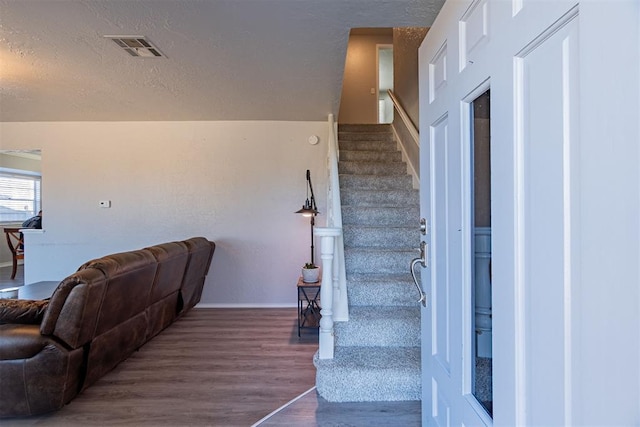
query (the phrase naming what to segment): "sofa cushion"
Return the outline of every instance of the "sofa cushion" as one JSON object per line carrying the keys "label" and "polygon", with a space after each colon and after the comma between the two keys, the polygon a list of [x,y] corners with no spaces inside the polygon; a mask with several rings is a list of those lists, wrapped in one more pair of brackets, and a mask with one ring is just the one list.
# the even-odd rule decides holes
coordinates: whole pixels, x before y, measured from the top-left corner
{"label": "sofa cushion", "polygon": [[[20,358],[0,361],[0,416],[25,416],[44,413],[58,409],[68,402],[78,393],[82,376],[81,369],[83,362],[83,349],[68,350],[54,340],[44,337],[40,338],[47,341],[41,351],[29,358]],[[32,325],[23,325],[24,328],[30,328],[37,332],[37,328]]]}
{"label": "sofa cushion", "polygon": [[187,246],[181,242],[171,242],[146,248],[154,257],[158,263],[156,275],[150,297],[150,303],[152,304],[179,290],[182,283],[189,256],[189,252]]}
{"label": "sofa cushion", "polygon": [[95,331],[98,313],[106,288],[107,280],[103,272],[97,269],[84,269],[69,276],[62,281],[54,292],[44,315],[40,330],[43,335],[54,335],[60,339],[72,348],[78,348],[91,340]]}
{"label": "sofa cushion", "polygon": [[32,300],[10,299],[0,299],[0,324],[12,323],[25,324],[40,324],[44,315],[44,313],[49,303],[49,300]]}
{"label": "sofa cushion", "polygon": [[39,325],[9,324],[0,325],[0,360],[25,359],[31,358],[43,349],[51,340],[51,339],[40,334]]}
{"label": "sofa cushion", "polygon": [[92,341],[88,351],[86,363],[86,375],[83,387],[85,389],[94,383],[121,362],[128,358],[131,354],[143,345],[146,338],[148,321],[146,312],[142,312],[137,315],[125,320],[108,331],[96,336]]}
{"label": "sofa cushion", "polygon": [[144,312],[147,307],[153,283],[156,273],[157,263],[151,252],[144,250],[126,252],[110,255],[88,262],[80,269],[93,268],[101,270],[107,278],[106,290],[99,311],[97,324],[95,330],[95,336],[102,334],[142,312]]}

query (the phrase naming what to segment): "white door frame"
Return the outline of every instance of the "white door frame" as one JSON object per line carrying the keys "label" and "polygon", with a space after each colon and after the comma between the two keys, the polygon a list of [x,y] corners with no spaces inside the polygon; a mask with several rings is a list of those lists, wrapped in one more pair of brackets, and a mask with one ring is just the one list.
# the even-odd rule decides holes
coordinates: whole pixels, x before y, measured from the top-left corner
{"label": "white door frame", "polygon": [[375,89],[376,105],[376,113],[377,123],[381,123],[380,118],[380,107],[379,103],[380,99],[380,49],[392,49],[394,48],[393,44],[376,44],[376,85]]}

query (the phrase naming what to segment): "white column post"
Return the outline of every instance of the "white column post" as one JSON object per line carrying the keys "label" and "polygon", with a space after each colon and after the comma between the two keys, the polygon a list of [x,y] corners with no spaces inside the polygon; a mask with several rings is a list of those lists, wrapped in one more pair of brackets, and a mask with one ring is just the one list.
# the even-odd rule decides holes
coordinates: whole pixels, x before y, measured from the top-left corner
{"label": "white column post", "polygon": [[319,359],[332,359],[334,356],[333,301],[334,282],[333,273],[334,247],[334,239],[342,233],[341,228],[317,227],[314,231],[315,235],[321,238],[322,279],[320,303],[321,303],[321,316],[319,332]]}

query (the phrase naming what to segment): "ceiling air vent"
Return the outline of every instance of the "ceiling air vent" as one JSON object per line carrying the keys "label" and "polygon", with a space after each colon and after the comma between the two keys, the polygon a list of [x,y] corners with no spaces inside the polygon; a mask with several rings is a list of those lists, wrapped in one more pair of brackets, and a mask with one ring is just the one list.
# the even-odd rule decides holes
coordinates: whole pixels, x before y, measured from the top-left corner
{"label": "ceiling air vent", "polygon": [[127,52],[130,56],[137,57],[164,57],[157,47],[156,47],[143,36],[103,36],[106,38],[111,39],[114,43]]}

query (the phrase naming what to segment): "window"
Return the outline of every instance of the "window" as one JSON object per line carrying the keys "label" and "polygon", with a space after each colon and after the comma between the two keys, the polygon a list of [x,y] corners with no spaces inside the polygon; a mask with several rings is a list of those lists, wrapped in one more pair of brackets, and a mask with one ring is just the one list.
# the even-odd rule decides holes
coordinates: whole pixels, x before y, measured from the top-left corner
{"label": "window", "polygon": [[25,220],[37,214],[41,209],[41,176],[32,172],[7,169],[0,168],[0,222],[6,222],[21,223]]}

